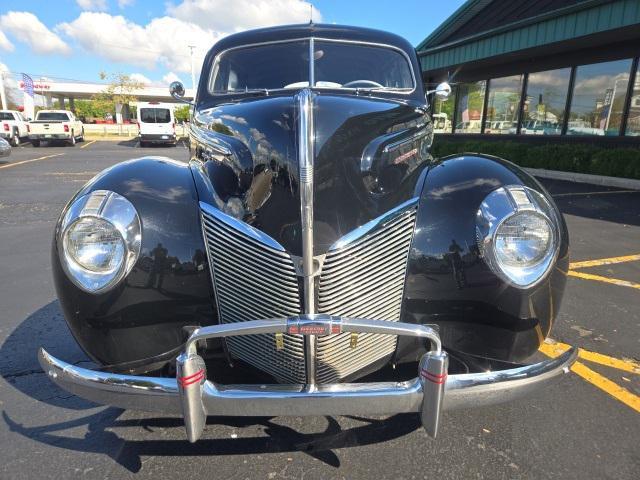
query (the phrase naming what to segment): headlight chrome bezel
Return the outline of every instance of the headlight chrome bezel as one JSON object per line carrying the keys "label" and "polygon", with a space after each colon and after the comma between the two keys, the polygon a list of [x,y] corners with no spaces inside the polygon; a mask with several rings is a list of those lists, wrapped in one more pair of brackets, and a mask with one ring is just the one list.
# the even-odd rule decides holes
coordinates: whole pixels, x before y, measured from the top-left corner
{"label": "headlight chrome bezel", "polygon": [[[95,294],[106,292],[118,284],[132,269],[140,254],[142,225],[138,214],[134,206],[124,197],[114,192],[106,190],[97,190],[76,198],[69,207],[61,220],[57,234],[57,250],[63,269],[71,281],[83,291]],[[77,262],[67,249],[66,237],[72,227],[79,221],[88,218],[95,218],[106,222],[111,225],[121,238],[125,249],[122,261],[116,268],[105,272],[93,271],[84,267]]]}
{"label": "headlight chrome bezel", "polygon": [[[543,280],[555,263],[558,255],[560,242],[560,222],[556,210],[542,194],[531,188],[520,185],[509,185],[494,190],[483,200],[477,212],[476,219],[476,232],[477,242],[480,253],[494,273],[507,283],[519,289],[531,288]],[[496,241],[497,235],[504,223],[515,217],[529,215],[544,219],[548,224],[551,235],[545,254],[534,264],[518,266],[507,265],[501,261],[496,251]]]}

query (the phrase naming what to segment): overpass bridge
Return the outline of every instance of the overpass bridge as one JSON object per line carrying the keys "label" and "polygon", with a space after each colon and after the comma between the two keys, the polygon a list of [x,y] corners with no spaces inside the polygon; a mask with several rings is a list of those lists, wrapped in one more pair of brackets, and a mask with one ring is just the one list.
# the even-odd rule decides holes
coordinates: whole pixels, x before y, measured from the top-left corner
{"label": "overpass bridge", "polygon": [[[75,108],[74,101],[77,99],[90,99],[95,95],[102,92],[107,88],[108,84],[102,83],[81,82],[69,81],[55,81],[47,79],[34,79],[34,93],[42,96],[43,100],[42,106],[49,108],[53,107],[53,98],[57,99],[61,109],[67,108],[73,111]],[[130,93],[136,96],[139,102],[154,102],[178,103],[169,95],[169,86],[144,85],[142,88],[135,89]],[[123,105],[116,104],[116,117],[117,123],[122,123],[122,115]],[[185,98],[189,100],[194,99],[194,90],[186,87]],[[22,90],[24,86],[21,80],[18,87]]]}

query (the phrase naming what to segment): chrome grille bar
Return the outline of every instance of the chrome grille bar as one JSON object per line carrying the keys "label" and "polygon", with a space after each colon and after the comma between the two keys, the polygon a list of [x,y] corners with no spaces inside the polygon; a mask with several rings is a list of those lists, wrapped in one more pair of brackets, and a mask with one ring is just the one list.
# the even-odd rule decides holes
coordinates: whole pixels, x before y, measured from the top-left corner
{"label": "chrome grille bar", "polygon": [[[318,296],[318,312],[333,315],[376,319],[396,322],[400,320],[407,260],[415,223],[418,199],[414,198],[342,238],[332,246],[326,256],[320,277]],[[356,348],[352,348],[350,334],[340,334],[317,338],[317,379],[320,384],[338,381],[395,352],[397,337],[373,333],[359,333]]]}
{"label": "chrome grille bar", "polygon": [[[200,202],[203,234],[205,239],[221,324],[241,322],[266,318],[287,317],[299,315],[301,306],[299,290],[296,273],[291,257],[275,240],[265,234],[205,203]],[[226,338],[230,354],[268,373],[281,383],[306,383],[305,343],[302,335],[283,334],[283,349],[278,350],[272,334]]]}
{"label": "chrome grille bar", "polygon": [[[304,291],[304,314],[314,314],[316,308],[313,234],[313,194],[314,178],[313,174],[314,142],[313,107],[313,92],[306,87],[297,95],[298,103],[298,155],[300,186],[301,219],[302,255],[302,279]],[[316,382],[316,338],[313,334],[306,338],[307,383],[314,386]],[[313,42],[310,42],[310,55],[313,55]],[[310,71],[310,81],[313,82],[313,71]]]}

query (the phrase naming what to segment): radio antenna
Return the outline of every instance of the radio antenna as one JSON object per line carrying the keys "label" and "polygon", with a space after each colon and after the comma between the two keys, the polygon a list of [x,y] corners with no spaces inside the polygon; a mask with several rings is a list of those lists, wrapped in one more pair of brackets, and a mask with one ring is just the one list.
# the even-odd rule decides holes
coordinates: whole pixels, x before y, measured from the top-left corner
{"label": "radio antenna", "polygon": [[310,1],[309,5],[310,9],[310,24],[313,24],[313,5]]}

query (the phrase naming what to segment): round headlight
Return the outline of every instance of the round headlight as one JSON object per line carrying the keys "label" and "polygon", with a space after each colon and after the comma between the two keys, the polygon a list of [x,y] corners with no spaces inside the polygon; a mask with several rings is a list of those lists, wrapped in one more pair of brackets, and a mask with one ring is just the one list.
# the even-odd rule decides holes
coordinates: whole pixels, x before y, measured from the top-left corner
{"label": "round headlight", "polygon": [[478,210],[476,220],[476,230],[478,246],[481,255],[496,274],[511,285],[520,288],[529,288],[543,279],[552,266],[557,255],[560,235],[560,225],[555,209],[542,194],[528,187],[516,185],[499,188],[490,193],[483,201]]}
{"label": "round headlight", "polygon": [[538,263],[545,257],[553,237],[551,226],[546,218],[539,214],[525,211],[510,217],[500,224],[495,234],[495,252],[497,260],[502,264],[513,267],[529,267]]}
{"label": "round headlight", "polygon": [[127,199],[117,193],[105,190],[96,190],[73,201],[64,213],[57,231],[58,252],[63,269],[71,280],[83,290],[92,293],[104,292],[113,287],[128,274],[139,257],[141,245],[141,223],[137,211]]}
{"label": "round headlight", "polygon": [[96,217],[85,217],[78,220],[67,230],[64,239],[65,251],[78,265],[92,272],[103,273],[110,273],[120,268],[124,260],[126,248],[122,237],[114,225],[107,221]]}

